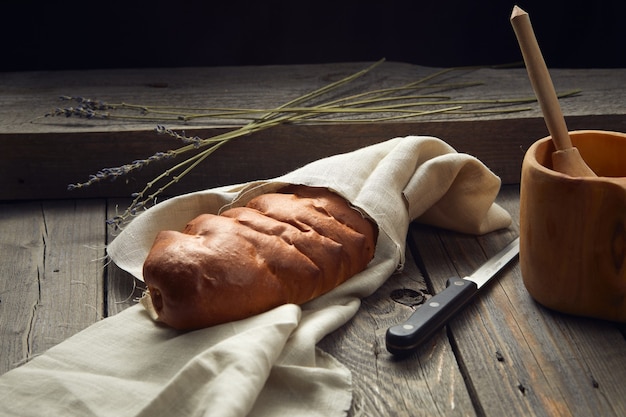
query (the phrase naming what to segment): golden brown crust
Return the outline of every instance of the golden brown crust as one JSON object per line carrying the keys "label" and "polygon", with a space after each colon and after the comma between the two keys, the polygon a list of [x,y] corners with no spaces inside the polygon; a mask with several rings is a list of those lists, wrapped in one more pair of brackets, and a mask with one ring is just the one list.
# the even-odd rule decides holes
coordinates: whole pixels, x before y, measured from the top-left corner
{"label": "golden brown crust", "polygon": [[144,278],[160,321],[178,329],[195,329],[249,317],[286,303],[302,304],[327,292],[365,268],[374,255],[377,231],[373,223],[351,208],[343,198],[325,189],[291,185],[278,193],[265,194],[253,199],[244,207],[229,209],[219,215],[203,214],[192,220],[182,232],[164,231],[159,233],[144,264]]}

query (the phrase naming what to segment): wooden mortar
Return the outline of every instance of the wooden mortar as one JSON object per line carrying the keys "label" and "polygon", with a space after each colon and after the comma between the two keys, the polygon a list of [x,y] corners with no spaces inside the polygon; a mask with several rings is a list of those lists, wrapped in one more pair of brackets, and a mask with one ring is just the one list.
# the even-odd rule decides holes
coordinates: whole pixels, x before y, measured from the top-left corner
{"label": "wooden mortar", "polygon": [[549,136],[536,142],[527,150],[522,166],[520,200],[520,265],[524,283],[531,296],[542,305],[561,312],[622,322],[626,322],[626,134],[606,131],[588,130],[570,132],[571,141],[598,177],[574,177],[552,170],[552,155],[556,147]]}

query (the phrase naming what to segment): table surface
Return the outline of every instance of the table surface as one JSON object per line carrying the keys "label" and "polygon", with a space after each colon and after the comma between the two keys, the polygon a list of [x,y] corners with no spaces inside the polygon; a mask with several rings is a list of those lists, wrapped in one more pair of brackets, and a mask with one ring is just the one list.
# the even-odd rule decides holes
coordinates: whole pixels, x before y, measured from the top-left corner
{"label": "table surface", "polygon": [[[548,310],[534,302],[524,287],[517,261],[513,262],[443,329],[407,358],[395,358],[385,350],[384,337],[386,329],[404,319],[427,298],[443,289],[448,276],[466,276],[516,236],[519,228],[519,186],[513,173],[520,168],[519,148],[513,153],[489,151],[484,155],[508,176],[497,200],[514,218],[511,228],[479,236],[466,235],[416,224],[411,225],[405,269],[391,276],[375,294],[363,300],[359,312],[351,321],[322,340],[319,346],[333,355],[352,371],[355,390],[351,415],[442,416],[488,416],[517,415],[558,416],[626,416],[626,325],[566,315]],[[72,157],[60,162],[39,157],[35,145],[52,139],[56,147],[73,141],[87,133],[97,143],[104,143],[114,137],[135,141],[152,128],[95,122],[24,128],[24,121],[34,116],[7,110],[6,101],[0,116],[5,122],[0,132],[2,176],[13,191],[2,191],[0,210],[0,374],[19,366],[93,323],[133,305],[142,291],[141,283],[105,259],[105,247],[115,234],[104,222],[129,203],[128,197],[119,197],[105,187],[85,198],[55,190],[47,194],[41,190],[55,188],[55,169],[75,176],[78,169],[60,167],[74,164]],[[537,130],[537,108],[528,116],[476,116],[387,125],[373,124],[364,144],[385,139],[384,133],[429,128],[449,133],[455,138],[468,126],[486,142],[454,139],[465,151],[484,150],[503,120]],[[23,100],[41,103],[45,84],[56,78],[75,80],[68,88],[94,76],[121,80],[119,73],[52,74],[45,83],[43,74],[0,74],[4,91],[21,84],[22,112],[29,107]],[[574,103],[568,102],[566,114],[570,121],[594,124],[594,129],[609,121],[616,131],[626,123],[623,82],[612,100],[619,105],[596,111],[578,109]],[[297,134],[290,146],[299,147],[318,133],[350,136],[350,146],[360,145],[355,133],[369,132],[363,125],[347,123],[320,130],[318,126],[284,127],[277,136]],[[21,152],[29,149],[42,168],[33,175],[33,165],[18,164],[13,146],[26,141]],[[288,68],[273,68],[272,74],[286,74],[282,79],[307,79],[309,73],[300,67],[295,73]],[[608,85],[624,79],[626,72],[597,70],[605,77],[596,83]],[[590,71],[567,71],[564,83],[588,78]],[[336,75],[344,66],[313,66],[314,70]],[[324,153],[341,152],[343,145],[330,141],[324,144]],[[266,146],[278,146],[279,139],[261,135],[259,141]],[[520,70],[508,70],[497,77],[517,79]],[[590,97],[600,94],[589,80],[585,80]],[[220,177],[221,182],[241,178],[236,173]],[[212,71],[232,77],[239,69]],[[224,149],[226,160],[242,148]],[[206,132],[219,127],[202,125],[197,131]],[[502,146],[523,146],[513,138]],[[147,79],[158,80],[165,72],[155,72]],[[87,160],[94,148],[87,148],[83,156]],[[139,152],[150,147],[140,140]],[[272,97],[271,89],[262,88]]]}

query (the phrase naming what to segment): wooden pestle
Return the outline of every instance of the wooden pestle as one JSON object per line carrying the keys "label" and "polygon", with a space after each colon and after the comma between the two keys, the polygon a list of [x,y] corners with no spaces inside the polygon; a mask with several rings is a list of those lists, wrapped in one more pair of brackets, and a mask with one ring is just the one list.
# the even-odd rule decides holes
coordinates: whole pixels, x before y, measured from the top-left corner
{"label": "wooden pestle", "polygon": [[543,113],[544,119],[556,150],[552,155],[553,170],[572,176],[581,177],[597,176],[587,165],[578,151],[573,145],[558,100],[551,78],[539,47],[527,12],[515,5],[510,19],[520,47],[531,83]]}

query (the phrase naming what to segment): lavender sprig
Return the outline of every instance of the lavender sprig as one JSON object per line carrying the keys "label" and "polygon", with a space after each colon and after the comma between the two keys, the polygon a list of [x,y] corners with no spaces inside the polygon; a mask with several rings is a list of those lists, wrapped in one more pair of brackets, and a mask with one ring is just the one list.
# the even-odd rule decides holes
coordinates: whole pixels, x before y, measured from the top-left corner
{"label": "lavender sprig", "polygon": [[[509,106],[516,103],[526,103],[535,101],[535,97],[506,100],[454,100],[450,97],[431,94],[420,96],[410,93],[417,88],[434,88],[451,90],[474,86],[478,83],[463,83],[425,84],[433,79],[455,70],[444,69],[421,79],[399,87],[387,88],[355,94],[329,100],[318,100],[340,87],[363,75],[383,61],[381,60],[370,67],[271,109],[237,109],[219,108],[205,109],[209,112],[189,114],[182,111],[195,111],[203,109],[143,106],[125,103],[113,104],[77,97],[65,97],[61,99],[77,101],[77,108],[57,109],[54,115],[76,116],[92,118],[106,113],[108,109],[136,111],[142,112],[142,116],[112,113],[111,118],[146,120],[156,120],[162,123],[166,120],[182,120],[186,122],[198,118],[224,118],[235,117],[239,119],[252,118],[250,122],[235,129],[209,138],[189,137],[184,131],[178,132],[158,124],[155,129],[156,133],[168,135],[182,143],[177,149],[157,153],[146,159],[140,159],[119,167],[102,169],[83,183],[68,185],[70,190],[86,187],[105,179],[113,180],[154,162],[181,156],[186,153],[201,150],[193,155],[173,165],[147,183],[141,191],[132,195],[133,200],[123,213],[118,213],[106,223],[117,230],[140,211],[156,203],[156,198],[196,167],[210,155],[230,140],[285,123],[296,123],[305,120],[312,120],[320,122],[333,122],[332,118],[326,119],[319,117],[326,115],[358,113],[373,115],[379,113],[381,117],[362,119],[341,119],[358,122],[403,119],[437,113],[455,114],[472,111],[496,111],[493,107]],[[465,110],[467,104],[479,104],[483,109]],[[509,108],[501,111],[522,111],[527,109]],[[419,106],[432,106],[426,110],[412,109]],[[573,95],[578,92],[569,92],[561,96]]]}
{"label": "lavender sprig", "polygon": [[71,100],[78,102],[81,108],[90,109],[95,111],[97,110],[99,111],[113,109],[116,107],[100,100],[94,100],[86,98],[79,96],[60,96],[59,99],[68,101]]}
{"label": "lavender sprig", "polygon": [[185,131],[183,131],[180,134],[162,125],[157,125],[155,129],[157,134],[165,134],[173,137],[181,141],[186,144],[192,144],[195,149],[199,148],[202,143],[203,139],[198,136],[188,137],[185,135]]}
{"label": "lavender sprig", "polygon": [[62,116],[69,117],[75,116],[77,117],[91,119],[107,119],[111,117],[110,113],[104,111],[116,108],[115,107],[102,101],[98,101],[77,96],[60,96],[60,99],[64,101],[75,101],[79,104],[73,108],[73,106],[62,108],[58,108],[44,115],[46,117]]}
{"label": "lavender sprig", "polygon": [[[76,106],[63,107],[59,107],[45,114],[44,117],[53,117],[57,116],[74,117],[93,119],[112,119],[151,120],[146,116],[150,113],[169,114],[174,114],[174,112],[166,111],[151,110],[146,106],[123,103],[112,104],[101,100],[95,100],[79,96],[64,96],[59,96],[60,101],[73,101],[77,103]],[[124,109],[139,112],[141,115],[125,115],[117,112]],[[181,117],[160,117],[164,120],[179,120]]]}
{"label": "lavender sprig", "polygon": [[[181,149],[177,150],[171,150],[164,152],[158,152],[147,158],[135,160],[128,164],[117,167],[104,168],[100,170],[95,174],[90,175],[87,181],[82,183],[69,184],[67,188],[69,191],[87,187],[97,182],[107,179],[113,181],[117,178],[128,174],[133,171],[138,170],[154,162],[170,159],[181,153]],[[200,147],[204,140],[198,136],[190,137],[186,136],[184,130],[182,133],[178,133],[162,125],[157,125],[155,129],[157,134],[166,134],[175,138],[186,144],[191,144],[195,150]]]}
{"label": "lavender sprig", "polygon": [[109,180],[113,181],[119,177],[129,174],[131,172],[142,168],[153,162],[170,159],[176,156],[176,151],[168,151],[166,152],[158,152],[147,158],[135,160],[128,164],[123,165],[119,167],[104,168],[100,170],[95,174],[91,174],[86,182],[73,184],[69,184],[67,188],[69,191],[87,187],[97,182],[105,180]]}
{"label": "lavender sprig", "polygon": [[76,107],[68,107],[66,108],[57,108],[51,112],[45,114],[44,117],[64,116],[69,118],[73,116],[81,118],[92,119],[108,119],[112,116],[107,112],[104,113],[98,112],[88,108]]}

